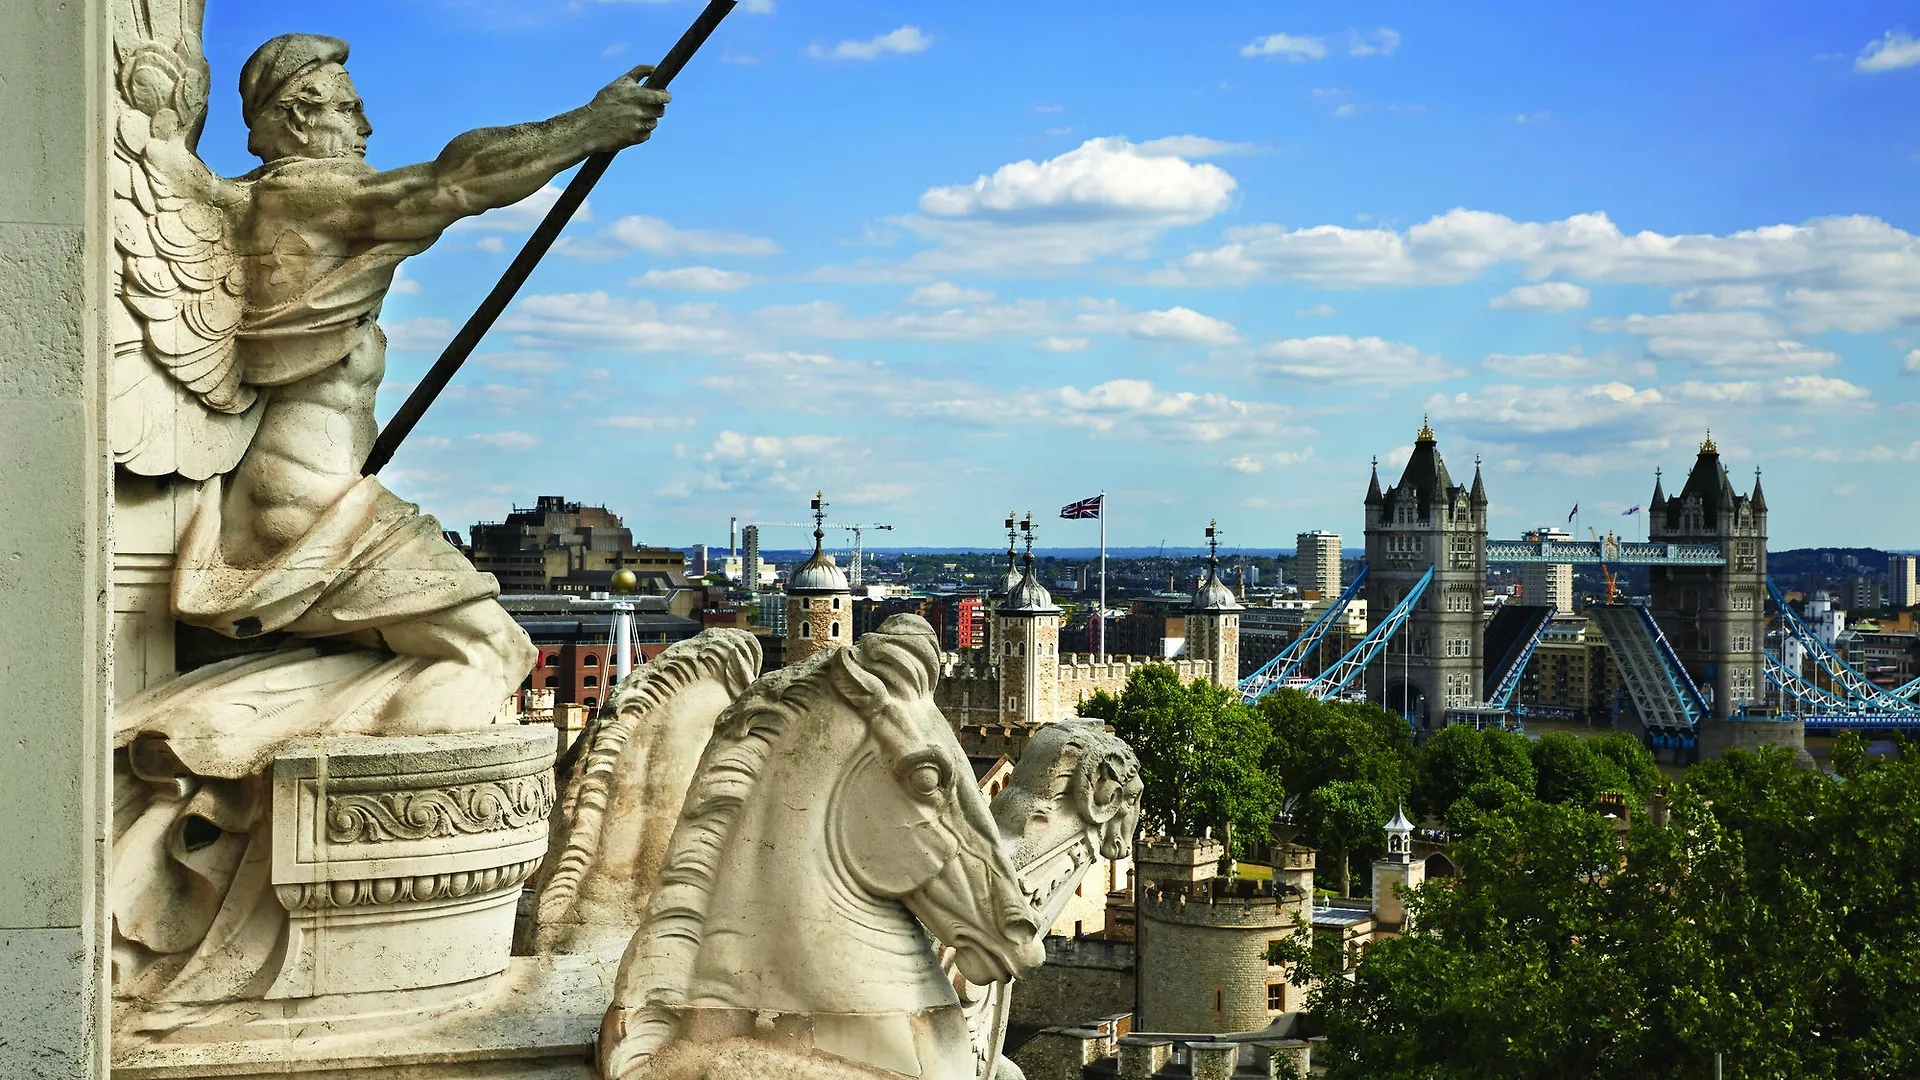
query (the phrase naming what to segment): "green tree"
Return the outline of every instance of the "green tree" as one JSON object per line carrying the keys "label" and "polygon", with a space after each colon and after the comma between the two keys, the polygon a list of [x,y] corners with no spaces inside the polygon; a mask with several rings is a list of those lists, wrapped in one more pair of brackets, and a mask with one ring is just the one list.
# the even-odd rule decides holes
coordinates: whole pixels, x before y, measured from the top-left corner
{"label": "green tree", "polygon": [[1263,697],[1254,708],[1274,735],[1265,762],[1285,790],[1293,795],[1290,818],[1302,841],[1329,854],[1337,868],[1342,896],[1351,894],[1350,865],[1355,857],[1379,852],[1385,839],[1380,827],[1412,790],[1415,754],[1411,730],[1403,719],[1368,703],[1322,702],[1296,691],[1282,689]]}
{"label": "green tree", "polygon": [[1427,741],[1420,754],[1413,794],[1414,809],[1423,816],[1446,817],[1457,802],[1477,788],[1497,780],[1529,794],[1535,790],[1535,776],[1529,740],[1519,734],[1492,727],[1480,732],[1467,725],[1454,725],[1442,729]]}
{"label": "green tree", "polygon": [[1236,840],[1266,840],[1280,805],[1283,788],[1262,766],[1272,737],[1265,724],[1230,691],[1201,680],[1183,685],[1171,666],[1154,664],[1135,670],[1118,696],[1099,691],[1079,706],[1080,715],[1104,720],[1131,746],[1142,763],[1142,812],[1147,825],[1170,835],[1194,835],[1209,826],[1220,830],[1231,851]]}
{"label": "green tree", "polygon": [[1590,741],[1568,733],[1549,733],[1532,746],[1536,796],[1543,801],[1592,808],[1598,795],[1604,791],[1628,792],[1628,775],[1610,758],[1598,752]]}
{"label": "green tree", "polygon": [[1316,848],[1333,856],[1340,896],[1350,896],[1351,855],[1356,845],[1379,834],[1390,813],[1380,790],[1365,781],[1335,780],[1312,790],[1304,799],[1304,815],[1312,831],[1319,839]]}
{"label": "green tree", "polygon": [[1296,982],[1320,977],[1310,1007],[1331,1040],[1334,1080],[1539,1080],[1562,1077],[1681,1079],[1707,1076],[1714,1052],[1722,1053],[1727,1080],[1914,1076],[1920,1073],[1920,764],[1907,749],[1894,758],[1869,758],[1859,740],[1842,738],[1834,754],[1835,776],[1803,771],[1787,751],[1736,752],[1697,767],[1669,791],[1670,817],[1658,824],[1639,817],[1626,835],[1581,805],[1526,799],[1485,813],[1474,833],[1454,846],[1457,876],[1412,891],[1408,932],[1373,947],[1350,979],[1337,977],[1297,942],[1282,959],[1297,963]]}

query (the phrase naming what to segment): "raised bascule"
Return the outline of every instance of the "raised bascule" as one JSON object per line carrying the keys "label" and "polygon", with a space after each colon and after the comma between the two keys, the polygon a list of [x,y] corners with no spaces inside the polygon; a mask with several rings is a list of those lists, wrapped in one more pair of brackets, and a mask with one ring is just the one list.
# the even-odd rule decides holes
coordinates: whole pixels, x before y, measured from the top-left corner
{"label": "raised bascule", "polygon": [[[1736,493],[1713,439],[1706,438],[1679,493],[1669,497],[1658,474],[1649,506],[1649,540],[1487,539],[1485,489],[1478,460],[1471,485],[1453,484],[1430,426],[1423,424],[1398,484],[1382,489],[1376,464],[1366,497],[1366,562],[1338,598],[1290,645],[1239,685],[1249,703],[1283,685],[1318,697],[1365,696],[1426,729],[1450,722],[1499,723],[1515,713],[1511,697],[1553,617],[1552,607],[1509,604],[1483,622],[1480,599],[1488,565],[1643,566],[1649,570],[1650,596],[1643,602],[1597,604],[1586,611],[1603,632],[1627,690],[1622,709],[1654,748],[1710,756],[1728,747],[1778,741],[1798,746],[1802,729],[1920,729],[1920,680],[1885,690],[1854,669],[1804,625],[1766,573],[1767,504],[1757,470],[1750,493]],[[1337,661],[1308,678],[1305,663],[1356,596],[1368,600],[1369,632]],[[1819,675],[1811,680],[1766,646],[1771,598],[1781,643],[1791,640],[1812,659]]]}

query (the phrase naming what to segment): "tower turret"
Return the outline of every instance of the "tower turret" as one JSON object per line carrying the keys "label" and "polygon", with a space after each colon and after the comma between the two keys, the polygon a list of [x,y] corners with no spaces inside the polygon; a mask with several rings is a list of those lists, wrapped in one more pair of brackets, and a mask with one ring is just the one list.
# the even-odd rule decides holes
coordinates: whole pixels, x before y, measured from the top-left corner
{"label": "tower turret", "polygon": [[1243,609],[1231,590],[1218,577],[1218,548],[1220,532],[1216,521],[1210,521],[1205,533],[1209,551],[1206,572],[1192,595],[1184,621],[1187,652],[1190,658],[1209,663],[1212,668],[1211,681],[1217,686],[1226,687],[1237,686],[1239,678],[1239,612]]}
{"label": "tower turret", "polygon": [[783,644],[783,662],[789,666],[832,646],[852,644],[851,596],[847,576],[823,547],[825,511],[828,505],[821,492],[816,492],[811,507],[815,523],[814,535],[815,547],[810,558],[797,567],[789,579],[786,590],[787,634]]}
{"label": "tower turret", "polygon": [[1049,723],[1060,719],[1058,642],[1061,610],[1035,575],[1033,553],[1035,530],[1030,512],[1019,524],[1026,543],[1021,576],[993,615],[999,654],[1001,722],[1021,724]]}
{"label": "tower turret", "polygon": [[1431,567],[1434,575],[1392,648],[1393,662],[1368,672],[1369,695],[1424,727],[1442,725],[1445,709],[1478,705],[1482,690],[1481,600],[1485,586],[1485,545],[1488,498],[1478,462],[1472,487],[1453,484],[1430,423],[1424,420],[1399,482],[1376,496],[1377,478],[1369,490],[1366,531],[1368,619],[1376,627]]}

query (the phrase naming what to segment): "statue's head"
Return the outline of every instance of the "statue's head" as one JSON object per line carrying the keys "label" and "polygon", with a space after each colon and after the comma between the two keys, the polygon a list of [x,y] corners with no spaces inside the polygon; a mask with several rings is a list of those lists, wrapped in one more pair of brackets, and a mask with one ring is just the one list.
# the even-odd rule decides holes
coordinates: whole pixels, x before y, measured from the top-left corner
{"label": "statue's head", "polygon": [[291,157],[304,158],[363,157],[372,128],[344,64],[350,51],[346,42],[331,37],[311,34],[287,34],[266,41],[243,65],[239,82],[243,118],[249,128],[248,150],[266,162]]}

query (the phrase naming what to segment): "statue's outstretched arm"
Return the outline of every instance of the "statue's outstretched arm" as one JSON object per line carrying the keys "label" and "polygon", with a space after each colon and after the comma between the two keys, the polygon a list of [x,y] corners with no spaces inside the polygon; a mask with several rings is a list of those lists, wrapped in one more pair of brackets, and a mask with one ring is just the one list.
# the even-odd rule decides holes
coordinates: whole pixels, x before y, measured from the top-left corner
{"label": "statue's outstretched arm", "polygon": [[434,236],[460,218],[512,204],[530,195],[560,172],[595,152],[616,150],[647,140],[671,97],[667,92],[643,88],[638,81],[653,69],[645,64],[603,88],[589,104],[547,120],[468,132],[453,139],[434,161],[363,177],[348,204],[351,232],[374,239],[408,239]]}

